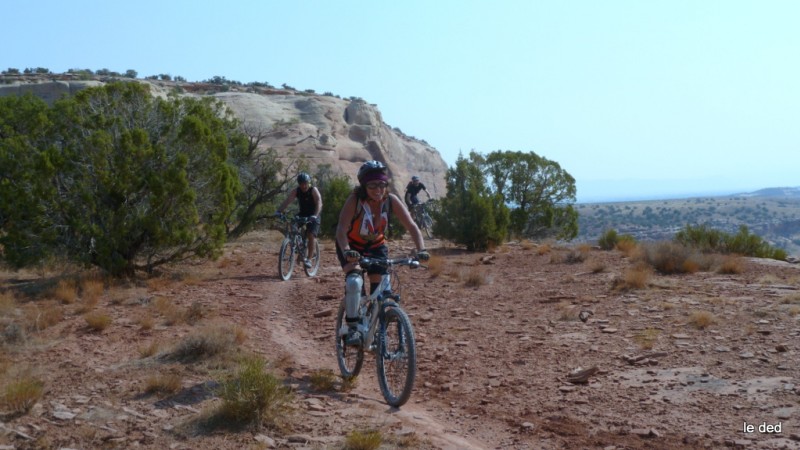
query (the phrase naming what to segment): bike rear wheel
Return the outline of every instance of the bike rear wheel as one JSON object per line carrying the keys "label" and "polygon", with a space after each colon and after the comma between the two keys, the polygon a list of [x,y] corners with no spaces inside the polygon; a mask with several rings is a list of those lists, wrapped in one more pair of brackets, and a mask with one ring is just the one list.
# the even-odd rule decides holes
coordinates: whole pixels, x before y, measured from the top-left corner
{"label": "bike rear wheel", "polygon": [[320,264],[320,256],[319,241],[315,240],[313,252],[313,256],[310,260],[312,266],[309,268],[304,267],[305,273],[309,276],[314,276],[317,274]]}
{"label": "bike rear wheel", "polygon": [[397,306],[389,306],[384,309],[376,358],[378,380],[382,395],[388,404],[394,407],[399,407],[406,403],[410,397],[416,374],[416,348],[414,335],[410,320],[405,312]]}
{"label": "bike rear wheel", "polygon": [[282,243],[279,254],[279,274],[282,280],[286,281],[291,278],[295,263],[294,251],[295,253],[293,242],[290,238],[285,238]]}
{"label": "bike rear wheel", "polygon": [[349,346],[345,345],[346,330],[347,326],[345,318],[345,302],[343,298],[340,305],[336,321],[336,350],[337,360],[342,378],[352,378],[359,374],[363,364],[364,354],[364,349],[360,346]]}

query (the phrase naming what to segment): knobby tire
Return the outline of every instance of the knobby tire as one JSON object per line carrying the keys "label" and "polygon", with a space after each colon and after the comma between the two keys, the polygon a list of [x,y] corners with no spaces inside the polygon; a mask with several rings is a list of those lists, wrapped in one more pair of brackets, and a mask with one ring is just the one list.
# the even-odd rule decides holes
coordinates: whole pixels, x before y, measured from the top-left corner
{"label": "knobby tire", "polygon": [[291,278],[295,263],[294,250],[295,252],[293,241],[287,237],[282,242],[279,254],[279,275],[283,281],[287,281]]}
{"label": "knobby tire", "polygon": [[317,273],[320,266],[320,261],[321,257],[320,256],[319,241],[315,239],[315,247],[313,252],[314,256],[311,260],[312,268],[304,268],[305,273],[309,276],[315,276]]}
{"label": "knobby tire", "polygon": [[337,316],[336,323],[336,336],[335,334],[337,360],[342,378],[352,378],[359,374],[363,364],[364,356],[364,351],[363,347],[345,346],[345,339],[346,333],[340,336],[340,332],[344,324],[346,327],[345,314],[345,302],[342,298]]}
{"label": "knobby tire", "polygon": [[414,334],[409,317],[399,306],[392,305],[384,308],[376,357],[377,376],[382,395],[390,406],[399,407],[406,403],[410,397],[414,384],[416,372],[416,348]]}

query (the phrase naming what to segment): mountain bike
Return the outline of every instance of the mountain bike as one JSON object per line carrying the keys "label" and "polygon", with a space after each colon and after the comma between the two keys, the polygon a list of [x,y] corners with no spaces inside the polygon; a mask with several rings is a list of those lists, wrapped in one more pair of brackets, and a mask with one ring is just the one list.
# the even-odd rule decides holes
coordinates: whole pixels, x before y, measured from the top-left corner
{"label": "mountain bike", "polygon": [[426,203],[418,203],[412,206],[413,217],[420,230],[424,233],[427,238],[432,238],[433,236],[432,230],[433,226],[433,221],[427,210]]}
{"label": "mountain bike", "polygon": [[305,273],[309,276],[315,276],[319,268],[320,262],[319,240],[315,240],[315,245],[313,251],[313,257],[310,259],[311,267],[305,267],[304,262],[307,255],[308,241],[306,230],[306,226],[310,221],[308,217],[298,216],[294,216],[290,221],[285,215],[281,215],[278,219],[285,223],[284,238],[280,248],[278,265],[280,278],[284,281],[288,281],[292,276],[295,264],[298,263],[304,267]]}
{"label": "mountain bike", "polygon": [[[399,407],[406,403],[411,394],[416,374],[416,347],[414,333],[411,322],[407,314],[400,306],[400,295],[391,291],[391,274],[385,274],[382,278],[378,287],[371,295],[362,294],[358,309],[360,319],[358,325],[362,338],[360,345],[345,345],[345,339],[349,328],[345,318],[345,298],[342,299],[336,321],[336,347],[337,361],[343,378],[352,378],[359,374],[363,364],[365,351],[375,355],[378,382],[383,397],[390,406]],[[391,269],[395,266],[421,267],[419,261],[409,257],[393,259],[373,258],[362,257],[359,262],[362,268],[375,264]]]}

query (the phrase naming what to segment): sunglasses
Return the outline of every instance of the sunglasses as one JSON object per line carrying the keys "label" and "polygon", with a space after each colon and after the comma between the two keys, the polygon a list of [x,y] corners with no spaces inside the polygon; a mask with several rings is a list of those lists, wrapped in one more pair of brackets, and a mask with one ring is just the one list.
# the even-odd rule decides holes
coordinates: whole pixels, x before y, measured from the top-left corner
{"label": "sunglasses", "polygon": [[388,187],[388,183],[382,182],[371,182],[373,183],[368,183],[366,184],[366,188],[372,190],[380,188],[380,189],[384,189]]}

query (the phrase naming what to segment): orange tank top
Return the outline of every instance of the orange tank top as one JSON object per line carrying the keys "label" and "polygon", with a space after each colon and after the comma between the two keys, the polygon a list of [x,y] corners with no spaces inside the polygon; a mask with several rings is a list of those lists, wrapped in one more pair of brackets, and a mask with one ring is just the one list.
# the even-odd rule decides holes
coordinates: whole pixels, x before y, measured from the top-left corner
{"label": "orange tank top", "polygon": [[385,242],[385,233],[388,223],[388,210],[389,202],[388,198],[382,202],[379,217],[374,217],[370,208],[367,204],[365,200],[360,200],[357,205],[357,211],[351,224],[347,235],[350,245],[360,250],[381,245]]}

